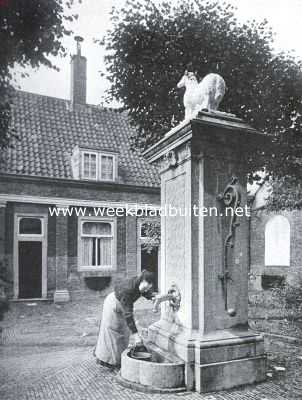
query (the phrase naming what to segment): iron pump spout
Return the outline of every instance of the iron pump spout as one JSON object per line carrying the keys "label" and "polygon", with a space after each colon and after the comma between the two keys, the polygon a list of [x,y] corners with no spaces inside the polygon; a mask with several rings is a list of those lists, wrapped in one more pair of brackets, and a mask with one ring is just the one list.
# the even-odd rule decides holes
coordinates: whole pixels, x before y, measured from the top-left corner
{"label": "iron pump spout", "polygon": [[161,295],[159,294],[155,296],[154,301],[153,312],[158,312],[160,304],[163,302],[169,301],[170,306],[174,311],[178,311],[179,307],[180,309],[181,295],[179,289],[175,284],[173,284],[168,291],[167,294],[163,294]]}

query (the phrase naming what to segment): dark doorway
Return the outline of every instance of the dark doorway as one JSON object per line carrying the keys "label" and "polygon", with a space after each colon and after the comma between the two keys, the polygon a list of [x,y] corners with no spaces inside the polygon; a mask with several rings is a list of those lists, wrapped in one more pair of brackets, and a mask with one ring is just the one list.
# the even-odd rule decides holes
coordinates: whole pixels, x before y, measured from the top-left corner
{"label": "dark doorway", "polygon": [[151,252],[149,252],[142,247],[141,252],[141,270],[147,270],[153,273],[155,278],[154,286],[154,290],[157,291],[158,289],[158,247],[154,247]]}
{"label": "dark doorway", "polygon": [[24,299],[29,298],[42,298],[42,242],[36,241],[20,241],[19,244],[19,297]]}

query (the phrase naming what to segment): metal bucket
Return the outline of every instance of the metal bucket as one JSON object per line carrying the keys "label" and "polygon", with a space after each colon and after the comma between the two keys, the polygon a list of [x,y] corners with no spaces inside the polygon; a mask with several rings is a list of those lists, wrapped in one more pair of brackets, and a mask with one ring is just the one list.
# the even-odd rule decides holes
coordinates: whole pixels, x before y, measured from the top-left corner
{"label": "metal bucket", "polygon": [[134,359],[144,361],[150,361],[152,357],[151,353],[148,350],[144,345],[140,345],[132,348],[129,353],[129,356]]}

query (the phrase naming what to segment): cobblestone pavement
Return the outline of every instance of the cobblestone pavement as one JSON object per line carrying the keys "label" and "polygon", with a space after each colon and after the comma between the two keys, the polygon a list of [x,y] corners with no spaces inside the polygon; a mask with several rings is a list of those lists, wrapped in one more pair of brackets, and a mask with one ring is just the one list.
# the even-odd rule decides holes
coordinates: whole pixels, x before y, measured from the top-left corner
{"label": "cobblestone pavement", "polygon": [[98,298],[93,298],[88,301],[80,303],[70,303],[67,305],[56,305],[52,303],[44,302],[12,303],[9,310],[1,324],[3,328],[2,338],[1,340],[3,345],[18,345],[29,346],[40,345],[53,346],[66,344],[83,345],[95,338],[98,328],[101,312],[102,299]]}
{"label": "cobblestone pavement", "polygon": [[237,399],[272,400],[279,400],[290,399],[288,388],[281,389],[278,381],[269,381],[263,384],[220,393],[202,395],[195,393],[187,393],[170,395],[144,394],[122,387],[115,381],[115,373],[110,371],[106,368],[96,365],[92,352],[93,346],[73,348],[55,348],[49,347],[45,349],[40,347],[28,349],[23,353],[18,355],[14,354],[11,357],[7,351],[6,356],[1,358],[0,367],[5,373],[0,384],[0,398],[7,400],[74,400],[129,399],[133,400],[138,399],[161,399],[174,400],[184,396],[187,400],[233,400]]}
{"label": "cobblestone pavement", "polygon": [[[0,398],[4,400],[128,400],[159,400],[163,399],[174,400],[181,398],[192,400],[302,400],[302,362],[301,349],[293,349],[292,353],[287,355],[271,355],[274,365],[285,366],[285,371],[273,372],[265,383],[229,391],[201,395],[196,393],[169,394],[145,394],[124,388],[117,383],[115,373],[96,364],[92,354],[98,322],[95,313],[99,305],[96,301],[95,306],[91,305],[87,308],[83,305],[81,310],[74,305],[63,306],[57,309],[53,304],[35,306],[15,305],[5,321],[4,328],[3,343],[0,347]],[[44,322],[48,319],[49,323]]]}
{"label": "cobblestone pavement", "polygon": [[[9,312],[6,315],[4,320],[0,323],[3,329],[2,337],[0,338],[0,342],[4,345],[19,345],[28,346],[43,345],[47,346],[68,345],[91,345],[95,343],[96,337],[101,316],[103,297],[93,297],[77,302],[71,302],[63,305],[56,305],[51,302],[29,302],[11,303]],[[152,303],[142,299],[137,302],[136,309],[136,317],[141,327],[146,327],[159,317],[151,313],[146,313],[146,308],[152,307]]]}

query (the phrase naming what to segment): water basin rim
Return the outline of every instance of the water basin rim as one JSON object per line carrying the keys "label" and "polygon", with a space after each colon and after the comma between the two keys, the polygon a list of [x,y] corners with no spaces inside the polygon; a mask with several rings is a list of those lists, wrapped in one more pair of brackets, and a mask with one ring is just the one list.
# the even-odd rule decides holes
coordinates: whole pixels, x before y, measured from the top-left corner
{"label": "water basin rim", "polygon": [[145,360],[148,361],[151,359],[152,355],[151,353],[147,352],[140,351],[131,353],[131,350],[128,354],[129,357],[136,360],[145,361]]}
{"label": "water basin rim", "polygon": [[172,362],[158,362],[142,359],[140,359],[134,358],[130,356],[130,352],[128,352],[127,355],[128,359],[129,358],[135,362],[146,362],[150,365],[151,364],[163,366],[178,366],[185,365],[185,363],[184,361]]}
{"label": "water basin rim", "polygon": [[184,392],[188,394],[192,392],[188,392],[186,387],[185,386],[172,388],[160,388],[143,384],[130,381],[124,378],[123,378],[120,374],[115,377],[116,381],[124,387],[144,393],[161,393],[163,394],[182,393]]}

